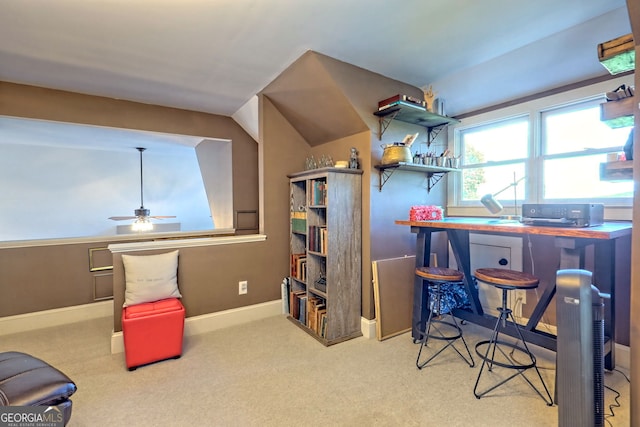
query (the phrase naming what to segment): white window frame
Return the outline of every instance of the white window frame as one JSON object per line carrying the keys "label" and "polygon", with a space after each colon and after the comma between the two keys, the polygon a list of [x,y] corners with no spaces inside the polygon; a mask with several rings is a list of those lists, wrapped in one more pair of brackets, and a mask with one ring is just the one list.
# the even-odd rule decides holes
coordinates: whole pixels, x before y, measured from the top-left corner
{"label": "white window frame", "polygon": [[[481,125],[519,117],[529,117],[530,124],[529,129],[530,155],[525,165],[526,177],[525,182],[526,188],[526,203],[541,203],[541,193],[542,177],[532,176],[531,171],[542,170],[541,135],[541,118],[542,112],[595,98],[600,96],[605,103],[604,94],[623,84],[634,86],[634,75],[628,75],[541,98],[465,118],[459,124],[448,127],[448,148],[455,154],[461,153],[461,132]],[[465,203],[461,202],[461,173],[452,172],[447,175],[447,216],[488,216],[492,215],[479,202]],[[605,220],[631,220],[632,214],[632,205],[605,205]],[[504,204],[507,209],[514,204]]]}

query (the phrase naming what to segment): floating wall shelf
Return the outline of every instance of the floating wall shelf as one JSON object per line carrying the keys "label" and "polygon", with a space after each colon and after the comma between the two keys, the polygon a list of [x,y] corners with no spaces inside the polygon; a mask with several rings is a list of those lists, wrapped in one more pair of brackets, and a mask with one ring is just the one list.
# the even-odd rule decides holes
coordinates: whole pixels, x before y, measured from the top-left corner
{"label": "floating wall shelf", "polygon": [[634,122],[634,114],[635,96],[631,96],[617,101],[610,101],[600,104],[600,120],[612,128],[616,128],[629,126],[633,126]]}
{"label": "floating wall shelf", "polygon": [[428,134],[427,145],[431,144],[441,129],[450,124],[454,124],[459,122],[459,120],[449,117],[439,115],[428,111],[423,107],[411,105],[399,102],[399,103],[383,110],[372,113],[377,116],[379,121],[379,129],[378,136],[380,141],[384,133],[393,119],[422,126],[426,128]]}
{"label": "floating wall shelf", "polygon": [[456,171],[460,171],[460,169],[426,165],[402,162],[383,165],[378,165],[374,167],[379,170],[379,191],[382,191],[382,188],[391,176],[397,170],[416,172],[425,173],[428,181],[427,188],[428,192],[449,172]]}
{"label": "floating wall shelf", "polygon": [[618,181],[633,180],[633,160],[629,161],[620,161],[601,163],[600,166],[600,180],[605,181]]}

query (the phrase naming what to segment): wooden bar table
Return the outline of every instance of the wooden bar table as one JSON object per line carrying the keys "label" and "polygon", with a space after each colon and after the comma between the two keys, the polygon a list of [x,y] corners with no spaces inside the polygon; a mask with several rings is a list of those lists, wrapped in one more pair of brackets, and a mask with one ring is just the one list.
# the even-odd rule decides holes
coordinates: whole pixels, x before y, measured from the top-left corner
{"label": "wooden bar table", "polygon": [[[459,318],[490,328],[495,325],[495,317],[483,312],[476,287],[473,282],[470,266],[470,256],[469,233],[536,235],[554,236],[554,245],[560,249],[560,269],[584,269],[585,247],[594,245],[594,260],[593,283],[601,292],[611,294],[611,299],[605,302],[605,367],[610,370],[615,367],[615,347],[613,343],[615,335],[615,297],[614,293],[615,275],[615,239],[631,235],[633,225],[629,222],[612,222],[597,226],[585,228],[525,225],[518,222],[502,222],[497,219],[460,217],[429,221],[418,221],[396,220],[396,224],[409,226],[412,233],[417,233],[416,268],[428,266],[432,233],[442,231],[446,232],[459,269],[464,273],[464,284],[471,306],[471,310],[455,309],[454,314]],[[524,338],[529,342],[556,351],[556,336],[536,328],[541,318],[556,292],[556,287],[554,282],[544,291],[523,331]],[[428,311],[428,294],[424,291],[421,279],[416,276],[414,283],[414,294],[412,328],[412,336],[415,342],[419,339],[418,329],[424,329]],[[515,328],[508,324],[504,332],[512,336],[516,336]]]}

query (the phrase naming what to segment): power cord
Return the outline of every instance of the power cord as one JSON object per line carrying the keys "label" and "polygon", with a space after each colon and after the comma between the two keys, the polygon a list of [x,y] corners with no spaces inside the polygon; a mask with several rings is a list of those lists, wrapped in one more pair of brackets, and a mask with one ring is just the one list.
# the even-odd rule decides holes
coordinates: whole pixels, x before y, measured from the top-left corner
{"label": "power cord", "polygon": [[[605,385],[604,387],[608,390],[614,393],[613,401],[615,402],[609,405],[609,410],[610,414],[605,414],[604,417],[605,420],[609,426],[614,427],[609,419],[615,416],[614,408],[620,408],[621,406],[619,399],[621,395],[618,391],[609,386]],[[625,379],[630,384],[630,378],[623,372],[618,369],[613,369],[613,371],[620,373]]]}
{"label": "power cord", "polygon": [[620,393],[616,390],[610,387],[605,385],[604,387],[609,390],[615,394],[614,398],[614,403],[610,404],[609,407],[610,414],[606,414],[604,415],[604,419],[607,423],[609,425],[613,427],[613,425],[609,419],[610,418],[615,416],[613,408],[618,408],[621,406],[619,402]]}
{"label": "power cord", "polygon": [[616,368],[614,368],[613,371],[620,373],[626,380],[629,384],[630,382],[630,378],[623,372]]}

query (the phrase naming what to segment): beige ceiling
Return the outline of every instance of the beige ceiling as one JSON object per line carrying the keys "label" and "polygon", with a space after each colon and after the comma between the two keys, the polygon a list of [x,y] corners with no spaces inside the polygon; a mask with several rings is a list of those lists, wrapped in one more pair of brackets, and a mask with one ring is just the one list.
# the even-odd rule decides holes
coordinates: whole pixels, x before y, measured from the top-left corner
{"label": "beige ceiling", "polygon": [[[539,43],[617,10],[627,13],[625,0],[246,0],[65,0],[45,1],[3,0],[0,4],[0,80],[227,115],[232,115],[308,49],[419,87],[439,82],[474,69],[521,51],[530,59],[551,54],[556,58],[571,54],[574,46]],[[553,72],[519,76],[525,85],[512,85],[504,97],[518,96],[517,90],[530,91],[603,73],[595,60],[595,44],[629,31],[629,22],[623,18],[619,21],[620,34],[609,27],[600,35],[588,29],[585,36],[567,38],[567,43],[585,43],[594,53],[587,63],[560,63]],[[479,106],[488,87],[470,87],[464,99],[451,98],[455,109],[462,111]]]}

